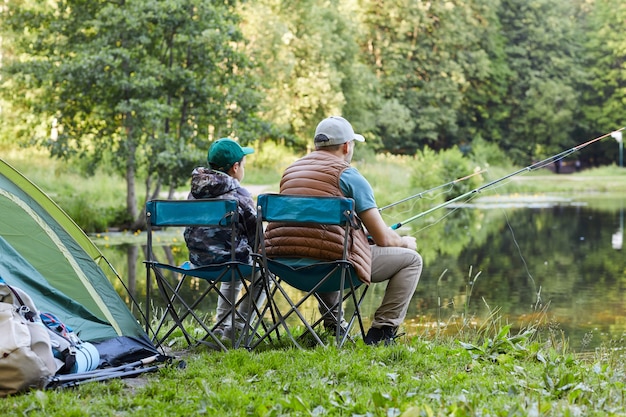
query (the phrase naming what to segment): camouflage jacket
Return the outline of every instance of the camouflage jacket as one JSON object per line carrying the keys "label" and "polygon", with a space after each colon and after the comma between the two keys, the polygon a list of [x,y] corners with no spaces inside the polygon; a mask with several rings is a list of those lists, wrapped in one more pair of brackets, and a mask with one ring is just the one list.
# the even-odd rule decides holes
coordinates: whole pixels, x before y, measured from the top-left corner
{"label": "camouflage jacket", "polygon": [[[254,244],[256,225],[256,211],[255,204],[250,193],[246,188],[242,187],[237,179],[221,172],[198,166],[192,173],[191,184],[191,190],[187,199],[215,198],[226,199],[234,199],[238,201],[239,221],[236,239],[236,260],[245,263],[251,263],[252,244]],[[196,265],[203,265],[219,263],[230,261],[231,237],[230,230],[206,227],[187,227],[184,232],[185,241],[189,251],[189,261]]]}

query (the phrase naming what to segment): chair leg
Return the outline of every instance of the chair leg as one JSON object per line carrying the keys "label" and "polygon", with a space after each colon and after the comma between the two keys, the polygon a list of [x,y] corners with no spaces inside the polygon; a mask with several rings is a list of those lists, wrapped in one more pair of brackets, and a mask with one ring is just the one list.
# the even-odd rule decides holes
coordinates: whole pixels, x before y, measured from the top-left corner
{"label": "chair leg", "polygon": [[245,279],[243,282],[245,291],[245,295],[240,301],[241,304],[245,303],[245,309],[244,326],[237,344],[242,345],[250,351],[253,339],[262,337],[260,332],[262,327],[263,332],[267,332],[267,327],[264,322],[264,317],[268,304],[268,294],[264,280],[259,271],[253,271],[250,285]]}
{"label": "chair leg", "polygon": [[[336,324],[336,328],[341,329],[340,325],[344,314],[343,302],[349,302],[354,307],[354,311],[351,315],[348,322],[347,331],[337,331],[335,335],[335,344],[340,347],[344,345],[347,340],[354,341],[350,335],[350,331],[357,320],[361,336],[364,337],[365,332],[360,313],[360,307],[366,293],[367,287],[354,286],[353,278],[350,274],[346,279],[348,286],[345,291],[341,291],[338,301],[333,305],[328,305],[321,299],[317,293],[318,286],[297,302],[292,300],[281,283],[279,276],[265,277],[266,289],[268,296],[267,304],[263,311],[263,315],[269,311],[272,315],[272,323],[265,329],[265,333],[256,338],[249,336],[246,346],[251,351],[265,341],[272,343],[272,335],[276,334],[276,339],[280,341],[282,331],[297,348],[302,348],[302,338],[309,333],[318,345],[326,346],[326,342],[322,339],[315,329],[323,323],[324,317],[331,318]],[[320,306],[321,317],[312,322],[307,321],[300,311],[301,305],[312,296],[315,298]],[[304,327],[304,333],[295,337],[286,321],[295,314]],[[288,304],[290,308],[281,310],[279,304],[283,300]],[[260,320],[254,328],[253,333],[258,333]]]}
{"label": "chair leg", "polygon": [[[349,287],[344,290],[345,282],[341,284],[340,294],[336,303],[329,307],[322,298],[316,292],[314,294],[320,307],[321,317],[314,322],[310,327],[314,329],[322,323],[326,319],[331,318],[335,325],[335,342],[338,347],[342,347],[347,340],[354,341],[350,335],[350,332],[354,324],[355,320],[358,322],[360,334],[362,338],[366,335],[360,311],[360,307],[367,291],[367,286],[360,290],[361,286],[354,286],[354,277],[350,276],[348,279]],[[349,301],[354,308],[354,310],[347,323],[345,331],[341,331],[341,323],[344,317],[344,309],[343,304]],[[337,313],[332,312],[337,309]],[[360,296],[357,294],[361,291]]]}
{"label": "chair leg", "polygon": [[[262,291],[265,296],[264,306],[260,308],[257,302],[254,305],[258,316],[255,323],[250,325],[250,333],[246,342],[245,346],[248,350],[252,350],[266,340],[272,343],[272,334],[274,333],[277,340],[280,340],[280,333],[276,324],[278,321],[276,307],[273,301],[277,289],[276,285],[272,285],[275,278],[269,278],[264,274],[259,278],[262,287]],[[269,312],[271,323],[269,326],[265,323],[265,317]]]}
{"label": "chair leg", "polygon": [[[365,297],[368,287],[366,286],[355,287],[351,278],[350,281],[350,290],[343,297],[343,301],[346,302],[349,298],[354,309],[354,311],[349,320],[346,332],[341,339],[337,342],[339,347],[343,346],[347,340],[354,341],[350,336],[350,330],[354,324],[355,319],[358,323],[361,337],[365,338],[365,331],[360,310],[360,307]],[[361,291],[360,295],[357,294]],[[362,290],[359,289],[363,287]]]}
{"label": "chair leg", "polygon": [[[162,273],[155,269],[157,285],[163,299],[168,300],[165,313],[162,317],[155,333],[156,342],[160,345],[166,340],[177,327],[181,329],[188,346],[192,346],[193,342],[206,344],[213,348],[217,348],[223,351],[228,350],[225,346],[213,333],[213,328],[207,326],[202,318],[197,315],[194,310],[206,296],[207,294],[215,288],[216,282],[209,282],[209,286],[191,306],[180,296],[178,292],[187,276],[183,276],[176,286],[172,287]],[[188,333],[183,322],[190,315],[201,328],[206,332],[206,336],[202,339],[196,339]],[[163,336],[159,338],[158,333],[162,327],[169,313],[175,324]],[[175,302],[179,302],[184,309],[184,314],[179,314],[174,306]],[[206,343],[206,338],[211,338],[216,345]]]}
{"label": "chair leg", "polygon": [[[218,296],[228,310],[228,314],[214,324],[214,328],[221,325],[229,326],[232,330],[230,337],[231,347],[236,348],[242,347],[249,348],[250,341],[256,334],[250,334],[250,330],[253,322],[260,322],[264,329],[266,328],[261,319],[262,317],[261,308],[258,307],[259,300],[257,296],[264,296],[265,291],[260,291],[255,288],[257,279],[253,278],[253,284],[248,285],[248,281],[238,269],[234,268],[231,272],[235,282],[242,282],[243,286],[243,296],[239,297],[239,291],[232,291],[226,295],[222,289],[218,289]],[[254,326],[255,332],[259,330],[259,326]],[[203,340],[211,336],[207,334]],[[230,279],[231,287],[229,288],[234,288]],[[252,276],[255,277],[254,270]],[[229,324],[226,320],[230,320]]]}
{"label": "chair leg", "polygon": [[[259,345],[261,341],[271,337],[271,333],[276,332],[277,338],[280,339],[279,330],[281,326],[289,338],[298,348],[302,348],[298,343],[286,323],[286,319],[294,312],[304,324],[308,325],[306,320],[297,309],[298,305],[294,308],[291,308],[284,316],[281,312],[275,300],[276,292],[279,291],[283,298],[292,306],[294,304],[286,292],[281,286],[277,277],[273,277],[269,279],[273,284],[273,288],[271,293],[271,297],[268,297],[268,301],[269,307],[272,312],[273,323],[267,330],[265,334],[255,343],[250,345],[250,349],[252,349]],[[323,344],[323,343],[316,334],[312,332],[317,339],[318,343]],[[312,331],[309,325],[308,331]]]}
{"label": "chair leg", "polygon": [[174,295],[169,296],[169,292],[175,294],[174,289],[169,284],[159,270],[155,270],[155,277],[158,289],[161,294],[162,298],[168,300],[165,311],[156,328],[155,333],[155,339],[158,344],[161,345],[173,330],[171,328],[163,337],[159,338],[158,334],[164,324],[168,314],[171,316],[175,323],[175,326],[181,328],[188,345],[191,345],[191,339],[184,327],[174,307],[173,308]]}
{"label": "chair leg", "polygon": [[[280,334],[278,329],[281,323],[278,315],[279,313],[274,300],[275,294],[278,289],[277,285],[272,285],[274,278],[269,278],[265,276],[263,278],[263,284],[267,297],[266,306],[259,312],[260,318],[252,330],[247,343],[248,350],[252,350],[261,344],[264,340],[269,339],[271,343],[271,334],[275,332],[277,339],[280,339]],[[265,326],[262,319],[268,311],[269,311],[272,322],[269,327]],[[265,334],[259,334],[259,328],[264,326]],[[258,338],[254,340],[256,334]]]}

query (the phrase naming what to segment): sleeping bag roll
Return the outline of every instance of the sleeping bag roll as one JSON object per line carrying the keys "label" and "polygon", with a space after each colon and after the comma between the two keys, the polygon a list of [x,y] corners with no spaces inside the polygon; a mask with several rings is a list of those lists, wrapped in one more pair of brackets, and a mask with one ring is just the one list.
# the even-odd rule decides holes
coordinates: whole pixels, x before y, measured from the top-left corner
{"label": "sleeping bag roll", "polygon": [[93,344],[88,342],[84,342],[76,345],[76,361],[70,372],[71,373],[79,373],[91,371],[96,369],[99,365],[100,360],[100,356],[98,351]]}

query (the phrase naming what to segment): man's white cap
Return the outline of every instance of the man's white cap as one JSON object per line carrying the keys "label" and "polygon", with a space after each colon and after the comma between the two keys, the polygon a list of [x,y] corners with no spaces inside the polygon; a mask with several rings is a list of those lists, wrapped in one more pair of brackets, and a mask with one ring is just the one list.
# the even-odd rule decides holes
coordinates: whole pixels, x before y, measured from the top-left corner
{"label": "man's white cap", "polygon": [[321,121],[316,128],[314,140],[317,146],[329,146],[342,144],[354,140],[361,142],[365,141],[363,136],[355,133],[350,123],[342,117],[338,116],[331,116]]}

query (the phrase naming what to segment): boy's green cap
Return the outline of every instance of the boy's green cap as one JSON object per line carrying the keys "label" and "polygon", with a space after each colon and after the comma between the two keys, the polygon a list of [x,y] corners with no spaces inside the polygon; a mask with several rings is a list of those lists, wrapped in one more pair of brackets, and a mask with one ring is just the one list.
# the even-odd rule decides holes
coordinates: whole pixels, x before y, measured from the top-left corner
{"label": "boy's green cap", "polygon": [[211,167],[220,171],[226,172],[237,162],[239,162],[246,155],[254,153],[254,149],[249,147],[242,147],[235,141],[229,138],[221,138],[214,142],[211,146],[208,152],[207,160]]}

